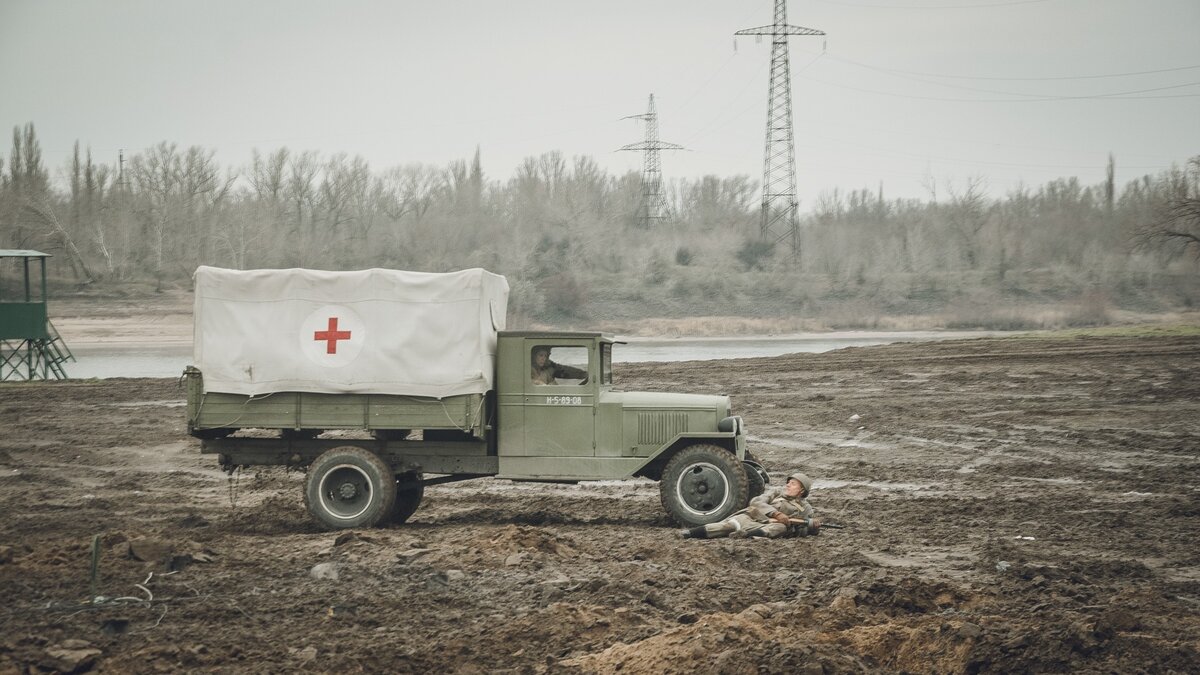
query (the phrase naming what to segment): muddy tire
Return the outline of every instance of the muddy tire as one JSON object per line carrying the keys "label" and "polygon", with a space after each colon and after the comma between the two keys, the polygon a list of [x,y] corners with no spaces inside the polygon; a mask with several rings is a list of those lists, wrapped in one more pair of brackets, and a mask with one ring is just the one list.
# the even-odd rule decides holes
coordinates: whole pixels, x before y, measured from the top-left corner
{"label": "muddy tire", "polygon": [[395,503],[391,515],[391,522],[395,524],[401,524],[405,522],[415,513],[423,498],[424,487],[421,473],[413,474],[409,473],[399,478],[396,483],[397,491]]}
{"label": "muddy tire", "polygon": [[665,465],[660,483],[660,497],[666,511],[682,526],[693,527],[719,521],[745,507],[749,499],[749,480],[744,466],[733,453],[714,445],[699,444],[687,447],[675,454]]}
{"label": "muddy tire", "polygon": [[339,529],[375,526],[387,521],[391,516],[396,501],[397,489],[396,479],[390,467],[374,453],[357,447],[345,446],[329,450],[319,456],[309,467],[304,484],[304,498],[307,509],[317,521],[330,528]]}
{"label": "muddy tire", "polygon": [[749,488],[748,497],[752,499],[764,493],[767,485],[767,480],[761,464],[756,457],[749,452],[746,452],[743,463],[747,476]]}

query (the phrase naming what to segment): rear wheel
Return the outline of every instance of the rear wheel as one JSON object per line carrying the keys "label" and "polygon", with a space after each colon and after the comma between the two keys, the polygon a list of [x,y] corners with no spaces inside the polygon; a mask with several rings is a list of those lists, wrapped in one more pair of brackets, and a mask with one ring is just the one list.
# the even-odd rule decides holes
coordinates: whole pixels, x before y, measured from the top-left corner
{"label": "rear wheel", "polygon": [[715,445],[700,444],[687,447],[675,454],[665,465],[660,483],[660,498],[665,508],[678,523],[688,528],[719,521],[745,507],[749,499],[749,483],[746,470],[734,454]]}
{"label": "rear wheel", "polygon": [[397,491],[395,503],[391,516],[391,523],[401,524],[407,521],[415,512],[423,499],[424,486],[421,473],[409,473],[397,477]]}
{"label": "rear wheel", "polygon": [[328,527],[338,529],[375,526],[383,522],[391,515],[396,501],[397,483],[391,468],[376,454],[358,447],[346,446],[329,450],[319,456],[310,466],[306,476],[304,494],[306,507],[317,520]]}

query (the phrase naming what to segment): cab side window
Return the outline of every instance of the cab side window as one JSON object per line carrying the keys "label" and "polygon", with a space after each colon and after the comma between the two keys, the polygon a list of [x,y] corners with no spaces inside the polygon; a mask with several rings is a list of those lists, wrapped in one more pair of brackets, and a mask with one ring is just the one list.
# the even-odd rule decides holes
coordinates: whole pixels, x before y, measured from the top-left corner
{"label": "cab side window", "polygon": [[533,385],[577,385],[586,384],[588,377],[588,349],[584,347],[570,346],[534,345],[530,352],[530,379]]}

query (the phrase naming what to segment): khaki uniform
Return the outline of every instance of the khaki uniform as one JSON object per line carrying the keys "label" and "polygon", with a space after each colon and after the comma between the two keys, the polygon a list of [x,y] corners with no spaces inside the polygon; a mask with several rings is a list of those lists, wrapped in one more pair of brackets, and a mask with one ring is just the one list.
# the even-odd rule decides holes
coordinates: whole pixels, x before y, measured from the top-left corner
{"label": "khaki uniform", "polygon": [[545,385],[550,385],[557,384],[556,378],[560,377],[572,379],[583,379],[587,377],[586,371],[570,366],[561,365],[547,359],[546,365],[539,369],[535,364],[531,366],[531,379],[534,384]]}
{"label": "khaki uniform", "polygon": [[760,536],[775,538],[786,534],[794,527],[778,523],[771,517],[780,511],[791,518],[804,519],[812,518],[814,514],[812,507],[803,497],[789,497],[783,489],[777,488],[767,491],[751,500],[748,507],[717,523],[704,525],[706,538],[719,538],[739,532],[746,536]]}

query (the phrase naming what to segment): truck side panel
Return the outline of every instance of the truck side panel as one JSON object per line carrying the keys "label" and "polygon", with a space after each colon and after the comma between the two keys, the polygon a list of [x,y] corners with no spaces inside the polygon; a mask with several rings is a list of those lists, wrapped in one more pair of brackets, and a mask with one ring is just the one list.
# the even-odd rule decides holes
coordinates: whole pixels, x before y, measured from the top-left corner
{"label": "truck side panel", "polygon": [[412,471],[439,474],[493,475],[498,471],[497,456],[489,454],[486,441],[445,443],[413,441],[381,441],[357,439],[323,439],[301,440],[232,437],[224,439],[202,441],[201,453],[220,455],[222,465],[229,467],[244,465],[276,465],[298,467],[307,466],[322,453],[336,447],[353,446],[371,451],[383,458],[397,474]]}
{"label": "truck side panel", "polygon": [[192,430],[224,428],[305,429],[455,429],[467,431],[477,438],[484,438],[487,429],[485,400],[483,394],[468,394],[441,399],[375,394],[328,394],[285,392],[256,397],[215,392],[203,393],[201,372],[189,367],[188,372],[188,419]]}

